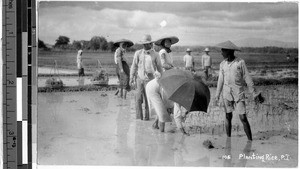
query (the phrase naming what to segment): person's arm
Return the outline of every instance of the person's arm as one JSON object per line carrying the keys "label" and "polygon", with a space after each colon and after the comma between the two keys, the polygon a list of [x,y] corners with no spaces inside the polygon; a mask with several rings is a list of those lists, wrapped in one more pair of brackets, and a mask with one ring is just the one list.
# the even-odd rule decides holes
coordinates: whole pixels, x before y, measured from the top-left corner
{"label": "person's arm", "polygon": [[172,68],[174,66],[166,62],[166,54],[165,53],[161,53],[160,57],[161,61],[162,67],[163,68],[167,70]]}
{"label": "person's arm", "polygon": [[122,64],[122,60],[121,51],[120,49],[117,49],[115,53],[117,61],[117,63],[121,72],[124,72]]}
{"label": "person's arm", "polygon": [[135,52],[132,63],[130,71],[130,82],[133,82],[133,79],[135,75],[138,68],[138,52],[139,51]]}
{"label": "person's arm", "polygon": [[182,123],[182,119],[180,105],[178,103],[174,102],[174,111],[173,109],[174,118],[176,125],[179,129],[183,127]]}
{"label": "person's arm", "polygon": [[248,88],[250,93],[252,93],[253,96],[257,95],[256,94],[256,90],[255,90],[253,81],[249,73],[245,63],[243,59],[241,62],[241,67],[244,81],[246,82]]}
{"label": "person's arm", "polygon": [[156,60],[155,58],[156,67],[158,72],[161,73],[163,72],[162,67],[161,59],[159,57],[157,53],[156,56]]}
{"label": "person's arm", "polygon": [[192,55],[192,58],[193,70],[195,67],[194,57]]}
{"label": "person's arm", "polygon": [[181,110],[181,106],[178,103],[174,102],[174,108],[173,112],[174,114],[174,118],[177,128],[181,130],[180,131],[184,134],[189,136],[189,134],[185,131],[182,122],[183,124],[183,119],[181,118],[183,118],[182,114],[184,113],[186,113]]}
{"label": "person's arm", "polygon": [[224,68],[222,68],[222,64],[221,62],[219,70],[219,74],[217,86],[216,95],[216,99],[219,100],[222,89],[223,89],[224,77],[222,69]]}
{"label": "person's arm", "polygon": [[210,66],[212,69],[212,57],[210,55]]}
{"label": "person's arm", "polygon": [[204,55],[202,55],[201,61],[202,65],[202,69],[204,69]]}

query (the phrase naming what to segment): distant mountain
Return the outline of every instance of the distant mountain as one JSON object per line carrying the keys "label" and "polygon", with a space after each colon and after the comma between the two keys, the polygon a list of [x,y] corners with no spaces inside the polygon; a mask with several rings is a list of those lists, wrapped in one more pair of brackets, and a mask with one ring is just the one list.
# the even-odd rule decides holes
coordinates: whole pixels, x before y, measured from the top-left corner
{"label": "distant mountain", "polygon": [[48,44],[49,43],[45,43],[46,47],[49,48],[53,48],[54,45]]}
{"label": "distant mountain", "polygon": [[260,47],[271,46],[287,48],[298,48],[298,42],[287,42],[272,40],[260,38],[246,38],[248,39],[243,39],[234,41],[235,44],[240,47]]}

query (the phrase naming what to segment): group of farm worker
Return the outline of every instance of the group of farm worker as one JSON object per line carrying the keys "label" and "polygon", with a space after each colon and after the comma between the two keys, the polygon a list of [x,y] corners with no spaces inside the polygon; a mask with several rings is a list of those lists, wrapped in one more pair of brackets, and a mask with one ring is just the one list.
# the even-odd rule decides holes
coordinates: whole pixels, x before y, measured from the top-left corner
{"label": "group of farm worker", "polygon": [[[122,39],[115,42],[118,47],[115,52],[114,56],[118,76],[120,84],[120,89],[118,92],[122,97],[126,98],[126,92],[130,90],[132,85],[136,84],[135,104],[137,119],[146,120],[150,120],[150,110],[154,109],[156,116],[152,128],[157,129],[164,133],[166,122],[171,122],[172,120],[170,115],[173,114],[176,125],[183,134],[189,135],[184,128],[183,124],[185,120],[186,116],[189,112],[184,107],[177,103],[168,99],[165,94],[166,88],[163,88],[158,82],[165,71],[173,71],[176,67],[173,62],[171,46],[179,41],[178,37],[174,36],[166,36],[153,41],[150,35],[144,35],[142,39],[137,43],[143,46],[143,48],[135,52],[132,63],[130,67],[124,54],[128,48],[135,44],[131,41],[126,39]],[[263,102],[263,98],[260,93],[256,92],[254,85],[246,66],[244,60],[234,55],[235,51],[241,50],[230,41],[226,41],[215,46],[221,49],[221,53],[224,59],[220,64],[216,95],[212,102],[213,105],[217,105],[219,101],[223,101],[224,109],[226,113],[225,125],[227,136],[231,138],[231,123],[234,109],[236,113],[238,113],[248,139],[252,141],[251,129],[246,115],[245,96],[245,83],[252,94],[254,99],[259,103]],[[186,54],[183,58],[185,65],[185,70],[193,73],[194,79],[201,80],[195,71],[195,65],[194,58],[191,54],[191,51],[188,47]],[[209,49],[205,48],[205,53],[202,57],[202,65],[206,78],[208,77],[208,72],[212,64],[212,60],[209,54]],[[162,47],[158,53],[154,49],[153,44]],[[143,113],[142,105],[144,104],[145,108]],[[123,89],[125,93],[123,94]]]}

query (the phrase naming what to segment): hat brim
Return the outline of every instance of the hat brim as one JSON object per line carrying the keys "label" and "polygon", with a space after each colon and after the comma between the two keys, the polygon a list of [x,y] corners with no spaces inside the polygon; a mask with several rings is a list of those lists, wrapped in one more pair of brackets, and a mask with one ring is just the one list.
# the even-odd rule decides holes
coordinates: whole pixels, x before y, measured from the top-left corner
{"label": "hat brim", "polygon": [[155,45],[157,45],[161,46],[163,44],[161,44],[163,40],[170,39],[172,45],[178,42],[179,41],[178,37],[174,36],[170,36],[168,37],[164,37],[159,39],[155,41]]}
{"label": "hat brim", "polygon": [[215,45],[215,47],[223,49],[225,49],[237,51],[241,51],[241,49],[231,42],[229,41],[225,41],[227,42],[218,43],[220,44]]}
{"label": "hat brim", "polygon": [[154,43],[156,41],[140,41],[136,43],[142,45],[147,44]]}
{"label": "hat brim", "polygon": [[120,40],[119,40],[114,43],[114,46],[118,46],[117,47],[121,44],[119,43],[123,43],[127,44],[127,47],[130,47],[134,45],[134,43],[132,41],[124,39]]}
{"label": "hat brim", "polygon": [[237,51],[242,51],[240,49],[234,48],[220,47],[217,46],[218,48],[230,50]]}

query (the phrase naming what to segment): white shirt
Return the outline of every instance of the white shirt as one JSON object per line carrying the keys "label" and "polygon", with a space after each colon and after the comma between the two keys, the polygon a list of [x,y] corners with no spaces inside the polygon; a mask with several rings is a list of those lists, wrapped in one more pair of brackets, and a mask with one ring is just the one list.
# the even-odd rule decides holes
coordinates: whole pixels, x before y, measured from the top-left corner
{"label": "white shirt", "polygon": [[150,55],[146,54],[145,55],[145,72],[150,73],[154,73],[155,72],[152,62],[152,57]]}
{"label": "white shirt", "polygon": [[173,65],[173,59],[171,53],[168,53],[165,49],[161,49],[159,52],[159,55],[161,60],[161,64],[163,68],[164,71],[168,69],[169,69],[170,64],[172,67]]}
{"label": "white shirt", "polygon": [[210,56],[206,54],[205,54],[203,55],[202,56],[202,68],[204,68],[204,66],[211,66],[212,65],[212,61],[211,56]]}
{"label": "white shirt", "polygon": [[79,69],[83,68],[82,59],[81,53],[79,54],[78,52],[77,59],[77,68]]}
{"label": "white shirt", "polygon": [[122,60],[126,61],[126,59],[124,55],[125,51],[126,50],[120,47],[118,47],[115,52],[114,56],[114,60],[117,65],[118,61],[118,57],[121,57],[121,61]]}
{"label": "white shirt", "polygon": [[246,66],[244,60],[236,57],[233,61],[229,63],[227,60],[222,61],[220,65],[220,69],[219,73],[217,89],[216,93],[216,97],[218,98],[223,90],[223,98],[224,98],[230,101],[236,101],[243,100],[245,99],[244,90],[245,92],[244,86],[245,88],[246,84],[249,89],[250,93],[254,96],[256,93],[252,79],[250,76]]}
{"label": "white shirt", "polygon": [[193,67],[194,57],[188,54],[187,54],[183,57],[183,61],[185,62],[185,67]]}

